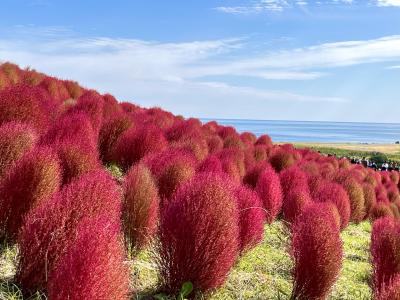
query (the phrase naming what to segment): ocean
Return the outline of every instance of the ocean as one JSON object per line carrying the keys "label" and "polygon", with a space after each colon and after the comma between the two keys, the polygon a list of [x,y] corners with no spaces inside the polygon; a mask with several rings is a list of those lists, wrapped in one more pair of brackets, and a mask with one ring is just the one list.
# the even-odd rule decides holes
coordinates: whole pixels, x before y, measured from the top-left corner
{"label": "ocean", "polygon": [[239,132],[249,131],[259,136],[263,134],[269,134],[274,142],[312,142],[335,143],[379,143],[392,144],[400,140],[400,124],[390,123],[367,123],[345,122],[328,122],[306,121],[285,121],[263,120],[215,119],[201,119],[202,123],[214,120],[223,125],[235,127]]}

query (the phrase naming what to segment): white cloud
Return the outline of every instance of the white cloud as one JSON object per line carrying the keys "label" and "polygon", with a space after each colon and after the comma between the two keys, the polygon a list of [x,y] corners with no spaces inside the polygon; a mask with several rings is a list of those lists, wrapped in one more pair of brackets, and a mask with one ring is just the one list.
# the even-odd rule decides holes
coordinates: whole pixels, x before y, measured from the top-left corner
{"label": "white cloud", "polygon": [[385,6],[383,7],[392,6],[396,6],[400,7],[400,0],[377,0],[377,5],[380,6]]}
{"label": "white cloud", "polygon": [[396,66],[391,66],[386,69],[400,69],[400,65]]}

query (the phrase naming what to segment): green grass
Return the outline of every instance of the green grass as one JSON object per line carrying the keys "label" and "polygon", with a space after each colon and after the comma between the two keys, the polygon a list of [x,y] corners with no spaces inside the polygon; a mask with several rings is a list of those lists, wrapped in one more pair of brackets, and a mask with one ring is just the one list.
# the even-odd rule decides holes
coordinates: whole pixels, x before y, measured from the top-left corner
{"label": "green grass", "polygon": [[[323,154],[329,154],[334,155],[338,157],[348,157],[346,158],[352,157],[361,159],[364,157],[370,159],[373,154],[377,153],[376,151],[372,151],[352,150],[339,148],[329,147],[324,146],[310,145],[296,144],[295,146],[298,148],[309,148],[313,150],[318,151]],[[398,153],[385,153],[389,161],[394,161],[392,162],[400,163],[400,153],[396,152]]]}
{"label": "green grass", "polygon": [[[289,299],[292,287],[291,276],[292,262],[287,250],[290,242],[287,230],[283,224],[279,221],[265,227],[265,237],[262,243],[240,258],[231,272],[225,285],[210,295],[210,299],[215,300],[244,299]],[[345,254],[342,271],[329,299],[341,300],[350,299],[371,299],[371,291],[368,284],[371,271],[371,266],[369,262],[369,245],[371,226],[369,222],[364,222],[357,225],[352,224],[341,233]],[[147,296],[155,293],[157,285],[157,272],[150,251],[142,251],[131,263],[131,283],[137,293],[131,299],[143,299]],[[0,300],[23,299],[21,291],[11,282],[15,269],[16,248],[5,247],[2,252],[0,263]],[[35,295],[31,300],[45,299],[45,296]]]}

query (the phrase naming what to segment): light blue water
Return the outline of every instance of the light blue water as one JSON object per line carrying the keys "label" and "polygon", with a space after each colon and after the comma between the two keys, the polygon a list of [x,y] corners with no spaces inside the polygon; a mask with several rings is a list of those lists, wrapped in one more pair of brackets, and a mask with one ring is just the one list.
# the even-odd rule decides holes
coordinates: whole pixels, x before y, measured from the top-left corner
{"label": "light blue water", "polygon": [[339,143],[343,142],[350,143],[394,143],[400,140],[400,124],[386,123],[363,123],[341,122],[325,122],[303,121],[280,121],[258,120],[212,119],[200,119],[204,122],[214,120],[223,125],[235,127],[239,132],[249,131],[257,135],[269,134],[275,142],[316,142]]}

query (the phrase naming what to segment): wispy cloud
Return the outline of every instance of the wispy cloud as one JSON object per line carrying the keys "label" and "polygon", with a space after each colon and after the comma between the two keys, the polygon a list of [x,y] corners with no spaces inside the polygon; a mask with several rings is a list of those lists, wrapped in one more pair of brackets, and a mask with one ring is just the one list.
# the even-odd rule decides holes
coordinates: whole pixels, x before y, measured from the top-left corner
{"label": "wispy cloud", "polygon": [[400,7],[400,0],[377,0],[377,4],[378,6],[382,6],[386,7],[391,6]]}
{"label": "wispy cloud", "polygon": [[215,10],[225,13],[231,14],[242,15],[247,15],[265,13],[279,13],[285,10],[290,9],[301,9],[306,6],[311,6],[315,5],[319,6],[336,5],[347,5],[347,6],[356,4],[360,6],[395,7],[400,7],[400,0],[323,0],[319,1],[297,0],[258,0],[254,1],[248,0],[243,2],[243,4],[238,6],[224,6],[216,7]]}
{"label": "wispy cloud", "polygon": [[394,66],[391,66],[386,69],[393,69],[391,70],[396,69],[400,69],[400,65],[396,66],[398,65]]}

